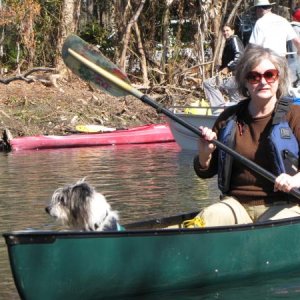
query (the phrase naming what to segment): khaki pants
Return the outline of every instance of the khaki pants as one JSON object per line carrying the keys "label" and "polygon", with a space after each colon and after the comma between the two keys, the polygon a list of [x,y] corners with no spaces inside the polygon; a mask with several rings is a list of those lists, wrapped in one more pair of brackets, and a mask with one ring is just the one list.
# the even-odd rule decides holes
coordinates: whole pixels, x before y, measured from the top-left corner
{"label": "khaki pants", "polygon": [[262,222],[268,220],[272,220],[281,219],[300,216],[300,208],[298,204],[290,204],[282,202],[278,202],[271,205],[244,206],[238,202],[235,198],[231,197],[226,197],[221,201],[209,206],[203,209],[198,215],[204,223],[205,227],[212,226],[218,226],[240,224],[246,224],[256,222]]}

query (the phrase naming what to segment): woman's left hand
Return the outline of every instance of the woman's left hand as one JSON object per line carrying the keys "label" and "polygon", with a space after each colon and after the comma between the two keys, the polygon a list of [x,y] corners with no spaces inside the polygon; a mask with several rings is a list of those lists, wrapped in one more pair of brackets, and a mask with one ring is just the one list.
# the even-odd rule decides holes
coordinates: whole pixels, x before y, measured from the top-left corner
{"label": "woman's left hand", "polygon": [[289,192],[294,188],[299,188],[300,186],[300,173],[295,174],[297,175],[292,176],[285,173],[281,173],[275,180],[274,189],[274,191],[278,191]]}

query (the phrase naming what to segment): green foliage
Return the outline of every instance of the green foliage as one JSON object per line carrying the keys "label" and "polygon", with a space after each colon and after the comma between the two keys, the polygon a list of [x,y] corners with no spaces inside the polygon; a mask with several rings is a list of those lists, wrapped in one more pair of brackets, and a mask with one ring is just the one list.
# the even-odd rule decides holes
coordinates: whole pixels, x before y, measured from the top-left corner
{"label": "green foliage", "polygon": [[113,57],[114,53],[114,47],[116,42],[114,38],[114,34],[107,29],[100,26],[99,25],[98,23],[94,21],[95,22],[89,23],[83,28],[79,34],[81,38],[85,40],[85,41],[94,45],[97,45],[102,52],[106,55],[110,57]]}
{"label": "green foliage", "polygon": [[[33,60],[33,66],[55,66],[60,54],[57,44],[62,24],[62,6],[65,0],[4,0],[1,12],[0,30],[4,29],[4,56],[0,58],[0,66],[15,70],[17,61],[17,55],[19,55],[19,62]],[[167,11],[167,1],[152,0],[146,2],[142,12],[138,19],[139,28],[144,50],[148,59],[154,58],[156,63],[160,63],[156,58],[156,52],[162,51],[162,45],[167,45],[169,52],[169,62],[178,62],[182,57],[183,48],[191,48],[197,46],[196,35],[199,29],[197,21],[200,17],[202,21],[209,20],[205,24],[205,30],[201,29],[205,39],[204,43],[205,53],[214,47],[213,41],[219,33],[213,18],[203,18],[213,11],[219,11],[214,3],[219,2],[218,6],[224,7],[225,0],[219,1],[213,1],[183,0],[173,1],[170,7],[170,24],[164,27],[163,21]],[[140,0],[131,0],[131,10],[127,8],[128,0],[102,0],[84,1],[80,0],[78,4],[78,28],[76,33],[89,43],[97,45],[104,54],[111,59],[119,59],[122,51],[122,42],[127,24],[140,5]],[[137,61],[139,57],[136,35],[133,28],[129,44],[130,51],[126,51],[130,61]],[[221,11],[215,18],[228,15],[238,0],[229,1],[227,11]],[[203,7],[206,2],[212,3],[208,10],[203,12]],[[244,12],[246,4],[242,4],[237,13]],[[20,43],[21,51],[17,52],[17,43]],[[281,1],[281,5],[288,5],[288,1]],[[167,30],[167,34],[163,36],[163,30]],[[31,12],[36,7],[36,14]],[[23,69],[27,68],[25,63]]]}
{"label": "green foliage", "polygon": [[54,65],[57,56],[56,49],[53,45],[56,45],[60,23],[60,19],[61,11],[62,0],[44,1],[40,0],[42,9],[40,16],[35,24],[36,40],[36,50],[35,65],[44,65],[48,66],[50,65]]}
{"label": "green foliage", "polygon": [[[17,55],[18,57],[17,43],[19,40],[19,36],[14,25],[10,24],[10,25],[5,26],[5,37],[3,42],[3,46],[4,54],[2,58],[1,56],[1,67],[6,67],[9,71],[11,70],[15,70],[15,69],[17,65]],[[19,61],[22,61],[25,57],[23,49],[20,44]],[[1,30],[2,31],[3,27]]]}

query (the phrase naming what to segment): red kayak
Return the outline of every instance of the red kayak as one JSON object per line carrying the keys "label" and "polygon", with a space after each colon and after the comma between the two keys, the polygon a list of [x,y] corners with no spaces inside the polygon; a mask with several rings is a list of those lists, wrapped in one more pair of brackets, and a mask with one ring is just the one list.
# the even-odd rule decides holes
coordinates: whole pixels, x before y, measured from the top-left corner
{"label": "red kayak", "polygon": [[91,133],[93,134],[81,133],[62,136],[45,135],[22,137],[13,138],[6,142],[9,144],[9,148],[14,151],[25,150],[29,150],[52,149],[57,148],[78,147],[99,146],[110,145],[133,144],[161,143],[166,142],[174,142],[174,139],[169,127],[167,124],[151,124],[147,125],[135,127],[128,129],[116,130],[111,132],[101,133]]}

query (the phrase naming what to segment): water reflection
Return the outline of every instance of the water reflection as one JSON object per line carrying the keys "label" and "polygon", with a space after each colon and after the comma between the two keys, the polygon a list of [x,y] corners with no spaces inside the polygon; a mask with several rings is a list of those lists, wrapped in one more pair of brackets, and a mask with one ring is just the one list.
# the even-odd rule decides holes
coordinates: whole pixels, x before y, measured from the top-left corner
{"label": "water reflection", "polygon": [[[6,229],[15,229],[19,226],[24,224],[24,216],[28,216],[29,221],[26,226],[34,226],[41,225],[45,219],[44,214],[40,215],[41,219],[35,216],[32,221],[32,207],[39,209],[43,207],[46,201],[57,187],[84,177],[108,198],[114,208],[120,211],[124,221],[152,216],[162,212],[163,208],[170,213],[194,209],[209,201],[207,182],[196,177],[192,168],[192,160],[190,155],[182,154],[174,143],[145,146],[128,146],[74,149],[50,151],[9,153],[5,158],[0,174],[1,181],[0,186],[0,193],[8,195],[1,204],[8,213],[7,217],[9,222],[14,227]],[[19,213],[23,216],[21,224],[11,222]],[[21,203],[27,204],[20,210]]]}

